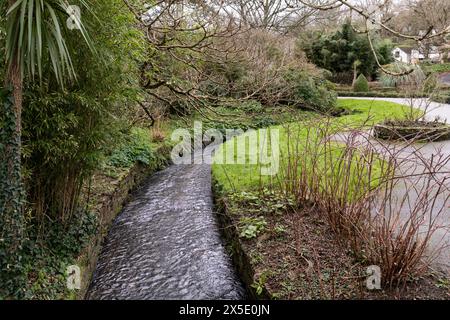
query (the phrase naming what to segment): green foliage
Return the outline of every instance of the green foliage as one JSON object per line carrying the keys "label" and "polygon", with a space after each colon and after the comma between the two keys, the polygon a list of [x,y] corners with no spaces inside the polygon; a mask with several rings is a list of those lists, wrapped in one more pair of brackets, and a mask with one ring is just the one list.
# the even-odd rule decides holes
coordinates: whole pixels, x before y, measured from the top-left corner
{"label": "green foliage", "polygon": [[[376,76],[377,65],[369,44],[367,37],[363,35],[356,34],[349,23],[345,23],[340,30],[330,35],[320,35],[314,39],[310,39],[304,42],[301,46],[304,50],[308,58],[319,67],[329,70],[336,74],[345,72],[349,73],[353,73],[353,65],[355,61],[359,60],[362,64],[358,67],[358,71],[368,76]],[[375,46],[376,53],[382,64],[390,63],[391,59],[391,50],[392,44],[388,41],[376,41]]]}
{"label": "green foliage", "polygon": [[94,235],[97,229],[97,217],[95,214],[79,210],[74,215],[70,222],[65,225],[58,224],[53,226],[49,226],[46,228],[48,231],[48,236],[47,241],[50,248],[56,252],[62,257],[69,259],[76,257],[84,246],[90,239],[92,235]]}
{"label": "green foliage", "polygon": [[424,93],[419,92],[409,93],[405,93],[393,91],[385,91],[381,92],[377,91],[361,92],[343,91],[339,91],[337,92],[340,97],[364,97],[397,98],[419,98],[426,97],[429,95]]}
{"label": "green foliage", "polygon": [[264,111],[264,107],[262,106],[260,102],[253,100],[248,100],[250,101],[245,101],[241,104],[238,106],[241,111],[251,113],[259,113]]}
{"label": "green foliage", "polygon": [[150,139],[150,134],[148,130],[144,129],[137,128],[133,128],[130,135],[123,144],[123,145],[116,149],[108,159],[107,164],[116,167],[130,167],[139,161],[140,162],[149,165],[154,158],[154,156]]}
{"label": "green foliage", "polygon": [[368,82],[366,78],[363,74],[360,74],[356,80],[353,86],[354,93],[355,92],[368,92],[369,90],[369,86]]}
{"label": "green foliage", "polygon": [[229,210],[234,214],[246,215],[247,213],[250,215],[256,214],[273,215],[281,215],[289,210],[289,209],[294,207],[295,203],[294,199],[285,194],[275,192],[264,187],[260,192],[249,192],[245,191],[232,193],[227,195],[231,201]]}
{"label": "green foliage", "polygon": [[66,270],[69,265],[76,264],[76,258],[92,237],[97,232],[98,224],[98,220],[96,215],[79,209],[74,215],[65,225],[61,224],[53,224],[47,221],[43,227],[47,232],[46,237],[40,239],[38,230],[32,230],[40,227],[35,224],[30,231],[31,237],[25,248],[25,259],[24,264],[28,279],[28,283],[23,297],[26,299],[63,299],[71,295],[66,286]]}
{"label": "green foliage", "polygon": [[[62,85],[66,77],[73,79],[75,78],[75,71],[71,59],[70,46],[67,46],[66,41],[68,34],[68,28],[63,27],[68,17],[66,12],[67,4],[65,1],[33,0],[16,0],[15,4],[8,8],[7,15],[7,25],[6,58],[7,63],[9,64],[16,59],[20,65],[22,74],[26,74],[32,78],[36,73],[36,68],[40,79],[42,76],[45,62],[49,63],[58,83]],[[90,40],[83,24],[80,20],[78,32],[85,41],[90,45]],[[86,8],[85,1],[81,0],[71,4],[76,4],[81,7]]]}
{"label": "green foliage", "polygon": [[[135,112],[135,100],[140,99],[139,70],[145,51],[142,32],[136,28],[134,17],[129,11],[124,10],[122,0],[98,0],[89,4],[90,11],[83,11],[83,22],[96,47],[95,53],[86,42],[81,31],[68,32],[64,45],[68,51],[58,52],[57,59],[67,61],[57,61],[62,69],[55,68],[52,52],[43,51],[43,58],[39,66],[36,61],[28,63],[25,71],[42,68],[42,77],[38,83],[31,76],[24,78],[23,141],[23,166],[17,168],[17,173],[23,173],[27,195],[26,226],[24,230],[16,226],[24,220],[19,216],[5,219],[5,225],[16,233],[23,232],[25,251],[20,250],[20,237],[12,237],[17,240],[12,247],[8,241],[0,243],[0,296],[18,298],[26,294],[31,298],[35,297],[27,291],[39,290],[39,297],[52,298],[63,290],[65,266],[77,256],[86,239],[82,234],[87,235],[91,230],[88,223],[79,225],[79,198],[84,182],[107,156],[123,141],[128,132],[130,115]],[[70,72],[67,62],[69,50],[73,69],[77,75],[76,79],[66,79],[63,90],[59,84],[61,73]],[[8,124],[11,119],[6,113],[1,112],[2,136],[1,148],[5,146]],[[0,52],[6,52],[6,40],[4,36],[4,18],[0,16]],[[64,30],[61,34],[47,35],[44,40],[50,43],[61,40]],[[31,47],[26,44],[22,52],[31,58],[36,55]],[[25,268],[28,274],[29,285],[25,287],[23,276]],[[33,29],[22,40],[26,41],[37,31]],[[49,20],[56,27],[53,15],[47,10]],[[6,239],[6,229],[2,229],[0,238]],[[32,29],[38,21],[29,19]],[[64,28],[67,16],[62,9]],[[15,30],[25,30],[22,25],[16,25]],[[7,186],[8,191],[18,193],[16,189]],[[14,201],[20,201],[21,197],[14,195]],[[142,160],[147,161],[146,155],[141,155]],[[30,5],[39,2],[29,0]],[[4,273],[5,265],[10,272]],[[2,178],[0,183],[6,183],[6,179]],[[54,26],[46,25],[49,31]],[[58,6],[58,1],[51,3]],[[0,157],[5,153],[1,150]]]}
{"label": "green foliage", "polygon": [[258,296],[262,295],[263,291],[264,291],[268,276],[269,276],[269,272],[265,271],[267,272],[263,272],[259,277],[251,286],[255,291]]}
{"label": "green foliage", "polygon": [[422,64],[423,69],[426,74],[432,74],[439,73],[450,72],[450,63],[429,64],[423,63],[425,64]]}
{"label": "green foliage", "polygon": [[39,86],[28,84],[25,93],[25,105],[23,117],[24,161],[30,202],[34,204],[33,211],[36,217],[45,215],[61,220],[67,219],[75,210],[83,182],[101,162],[122,140],[127,133],[128,124],[127,116],[131,113],[140,94],[139,81],[139,66],[144,50],[142,43],[142,33],[134,28],[134,17],[123,8],[120,0],[101,0],[89,5],[93,13],[84,12],[83,20],[96,45],[96,53],[92,52],[77,31],[65,41],[71,49],[72,62],[77,73],[77,81],[66,84],[64,92],[56,86],[54,78],[48,71],[52,66],[44,64],[45,77]]}
{"label": "green foliage", "polygon": [[424,73],[419,65],[408,65],[400,62],[396,62],[384,67],[391,72],[398,73],[403,73],[412,70],[412,72],[401,76],[391,75],[387,74],[383,72],[380,72],[379,80],[384,86],[389,87],[410,86],[417,87],[421,87],[422,83],[425,81],[426,77]]}
{"label": "green foliage", "polygon": [[336,95],[332,89],[332,84],[328,81],[320,78],[314,77],[304,71],[294,70],[290,69],[285,75],[287,86],[291,88],[291,94],[286,96],[287,101],[292,101],[294,105],[299,104],[309,107],[317,111],[326,112],[336,107]]}
{"label": "green foliage", "polygon": [[260,233],[264,231],[267,224],[267,223],[263,217],[249,218],[251,217],[244,217],[240,219],[240,237],[248,239],[251,239],[257,237]]}
{"label": "green foliage", "polygon": [[379,61],[381,65],[386,65],[392,62],[393,61],[392,52],[394,46],[393,45],[392,41],[389,39],[384,39],[376,42],[375,46],[375,50]]}
{"label": "green foliage", "polygon": [[[222,116],[218,117],[216,113],[210,112],[208,119],[203,120],[203,130],[214,129],[219,130],[225,137],[227,133],[226,129],[240,129],[245,130],[263,128],[293,120],[293,118],[302,118],[310,116],[313,113],[311,112],[296,108],[283,106],[276,106],[272,107],[268,106],[263,106],[260,102],[253,100],[249,100],[243,102],[237,101],[233,104],[225,106],[218,107],[214,110]],[[199,113],[198,117],[203,117]],[[185,123],[179,124],[185,126]]]}
{"label": "green foliage", "polygon": [[0,297],[21,297],[25,279],[23,274],[22,253],[22,247],[24,239],[24,217],[23,212],[24,196],[21,171],[21,167],[20,136],[16,128],[16,115],[14,111],[14,106],[12,94],[10,90],[2,89],[0,91],[0,204]]}

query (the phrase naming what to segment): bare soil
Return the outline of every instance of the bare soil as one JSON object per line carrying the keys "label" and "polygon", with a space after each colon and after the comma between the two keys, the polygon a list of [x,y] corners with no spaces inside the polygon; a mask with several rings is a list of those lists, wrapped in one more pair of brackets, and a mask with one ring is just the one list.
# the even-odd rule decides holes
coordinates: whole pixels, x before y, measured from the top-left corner
{"label": "bare soil", "polygon": [[[311,207],[283,211],[265,212],[263,217],[267,223],[265,230],[253,239],[240,238],[241,247],[250,259],[251,268],[254,272],[253,288],[264,287],[264,292],[268,292],[269,296],[276,299],[450,299],[450,280],[431,272],[418,279],[413,279],[397,288],[386,288],[379,290],[367,290],[366,283],[368,262],[355,260],[355,256],[344,244],[340,243],[336,236],[318,213]],[[255,207],[243,202],[238,205],[232,204],[228,206],[227,213],[235,225],[239,229],[243,217],[254,217],[262,212],[255,212]]]}

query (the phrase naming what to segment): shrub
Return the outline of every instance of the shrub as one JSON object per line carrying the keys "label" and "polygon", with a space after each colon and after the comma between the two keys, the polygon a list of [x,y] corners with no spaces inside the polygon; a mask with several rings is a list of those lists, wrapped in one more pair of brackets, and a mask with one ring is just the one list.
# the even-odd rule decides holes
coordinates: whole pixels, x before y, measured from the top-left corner
{"label": "shrub", "polygon": [[[395,172],[403,166],[411,168],[415,157],[425,159],[420,151],[413,151],[409,157],[399,157],[400,151],[394,151],[387,145],[376,145],[371,142],[371,134],[364,133],[365,125],[358,127],[343,124],[335,125],[326,118],[312,119],[310,123],[301,123],[305,131],[300,134],[294,130],[287,130],[290,147],[286,149],[284,156],[286,165],[277,178],[281,190],[286,190],[288,196],[295,200],[299,208],[307,204],[312,204],[315,211],[323,215],[331,228],[352,251],[359,260],[381,267],[383,286],[387,288],[403,284],[415,277],[420,277],[426,273],[435,256],[444,246],[432,247],[433,234],[445,225],[439,225],[439,220],[446,211],[443,202],[435,201],[440,197],[448,199],[445,188],[445,178],[436,179],[428,175],[423,175],[423,180],[415,180],[415,175],[396,177]],[[439,166],[450,160],[448,156],[442,155],[436,163],[428,162],[422,169],[418,166],[414,168],[421,174],[429,170],[438,170]],[[344,138],[337,144],[332,137],[339,132],[346,132],[351,128],[355,133]],[[401,212],[409,212],[406,216]],[[278,188],[275,183],[272,188]]]}
{"label": "shrub", "polygon": [[423,92],[427,94],[430,94],[434,92],[438,87],[439,82],[437,76],[434,74],[432,74],[424,81],[423,86]]}
{"label": "shrub", "polygon": [[136,128],[132,128],[130,136],[124,144],[112,153],[107,162],[110,165],[117,167],[130,167],[138,161],[148,165],[154,157],[152,150],[150,139],[150,133],[146,129]]}
{"label": "shrub", "polygon": [[448,93],[444,93],[434,94],[430,96],[431,100],[436,102],[450,104],[450,92],[446,92]]}
{"label": "shrub", "polygon": [[380,71],[379,80],[384,86],[388,87],[411,86],[416,87],[420,87],[426,78],[425,74],[422,70],[420,66],[416,65],[409,65],[397,62],[384,67],[391,72],[398,73],[402,73],[414,69],[411,73],[405,75],[399,76],[393,76]]}
{"label": "shrub", "polygon": [[450,63],[444,63],[440,64],[440,63],[438,64],[425,64],[423,68],[426,73],[428,74],[441,73],[446,72],[450,72]]}
{"label": "shrub", "polygon": [[[69,291],[66,285],[67,278],[66,273],[67,267],[77,263],[76,258],[98,230],[99,222],[98,218],[94,213],[81,210],[77,210],[66,225],[46,221],[44,226],[46,231],[46,237],[40,237],[38,230],[30,230],[30,238],[24,250],[24,259],[25,269],[28,276],[28,285],[23,290],[23,298],[36,300],[49,299],[65,299],[68,297],[75,297],[74,291]],[[42,227],[35,225],[32,228],[37,229]]]}
{"label": "shrub", "polygon": [[285,96],[283,98],[289,103],[297,106],[301,106],[313,109],[320,112],[326,112],[335,108],[336,106],[336,95],[333,90],[332,83],[324,79],[312,76],[303,71],[293,70],[289,70],[285,75],[285,79],[287,88]]}
{"label": "shrub", "polygon": [[335,73],[328,77],[326,78],[329,80],[333,82],[334,83],[342,84],[346,84],[348,85],[352,84],[353,78],[353,72],[349,71],[345,71],[347,72],[339,72]]}
{"label": "shrub", "polygon": [[356,80],[353,86],[354,93],[355,92],[368,92],[369,90],[369,86],[368,81],[364,75],[362,74],[360,74]]}
{"label": "shrub", "polygon": [[246,113],[262,113],[264,108],[261,104],[260,102],[253,100],[247,100],[249,101],[245,101],[241,104],[238,104],[237,107],[242,111]]}
{"label": "shrub", "polygon": [[[318,33],[316,36],[305,41],[300,40],[299,44],[305,52],[309,60],[320,67],[331,71],[337,76],[336,81],[343,83],[351,83],[352,81],[354,62],[358,60],[363,63],[358,67],[358,71],[369,76],[375,75],[377,68],[377,63],[371,51],[369,42],[366,36],[356,33],[353,29],[350,23],[344,23],[341,29],[331,34]],[[374,48],[381,63],[386,64],[393,60],[391,52],[392,44],[388,41],[376,41]]]}
{"label": "shrub", "polygon": [[89,27],[91,36],[96,45],[96,53],[91,52],[75,33],[65,41],[75,42],[70,46],[78,49],[72,53],[72,62],[77,73],[77,82],[67,83],[64,91],[54,88],[52,76],[47,76],[42,79],[42,87],[27,85],[24,97],[23,128],[24,152],[24,164],[28,197],[33,217],[41,221],[46,217],[56,220],[66,221],[76,208],[83,182],[97,168],[104,156],[120,143],[128,125],[127,112],[131,113],[140,92],[139,81],[139,63],[142,50],[140,41],[142,33],[133,27],[134,21],[132,15],[122,11],[120,1],[100,0],[91,6],[92,14],[85,17],[85,21]]}
{"label": "shrub", "polygon": [[[335,107],[336,97],[333,91],[333,85],[325,79],[331,72],[316,67],[305,59],[303,52],[290,50],[288,38],[258,30],[253,30],[245,33],[245,38],[241,38],[243,49],[239,54],[239,58],[234,63],[232,67],[235,72],[229,73],[228,66],[224,67],[208,63],[206,67],[208,73],[214,81],[214,84],[210,83],[205,88],[206,92],[213,93],[223,93],[223,95],[238,99],[247,98],[251,92],[251,98],[264,107],[271,107],[279,105],[288,105],[298,107],[305,107],[319,111],[325,111]],[[252,112],[260,107],[252,101],[248,106],[245,105],[241,108],[249,108]]]}

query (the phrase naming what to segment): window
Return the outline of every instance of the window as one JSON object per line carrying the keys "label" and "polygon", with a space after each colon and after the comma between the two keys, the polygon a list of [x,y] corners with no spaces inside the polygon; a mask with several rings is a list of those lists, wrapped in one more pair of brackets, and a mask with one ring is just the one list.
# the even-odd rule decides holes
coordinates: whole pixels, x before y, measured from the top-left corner
{"label": "window", "polygon": [[400,51],[395,51],[395,58],[400,58]]}

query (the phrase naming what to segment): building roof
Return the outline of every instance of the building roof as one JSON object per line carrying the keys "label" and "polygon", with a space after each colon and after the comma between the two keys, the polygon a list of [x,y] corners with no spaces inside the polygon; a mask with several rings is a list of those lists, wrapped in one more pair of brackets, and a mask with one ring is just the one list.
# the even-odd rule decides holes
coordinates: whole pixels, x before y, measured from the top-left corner
{"label": "building roof", "polygon": [[395,49],[399,49],[408,54],[411,54],[412,50],[417,50],[416,48],[412,47],[408,47],[398,46],[400,47],[396,47]]}

